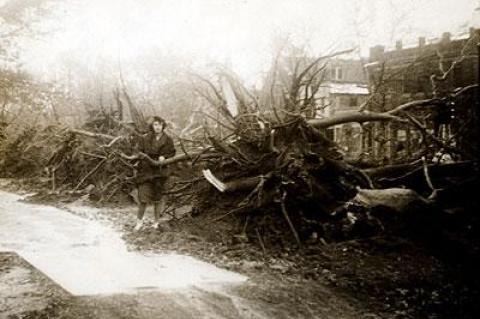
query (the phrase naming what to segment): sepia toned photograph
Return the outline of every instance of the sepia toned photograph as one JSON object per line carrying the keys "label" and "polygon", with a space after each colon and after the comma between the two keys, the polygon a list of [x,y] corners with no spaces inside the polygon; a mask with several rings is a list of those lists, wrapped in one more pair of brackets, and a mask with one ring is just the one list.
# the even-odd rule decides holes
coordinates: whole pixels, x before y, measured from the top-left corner
{"label": "sepia toned photograph", "polygon": [[475,319],[480,317],[480,129],[480,0],[0,0],[0,319],[224,319],[279,319],[302,318],[333,319]]}

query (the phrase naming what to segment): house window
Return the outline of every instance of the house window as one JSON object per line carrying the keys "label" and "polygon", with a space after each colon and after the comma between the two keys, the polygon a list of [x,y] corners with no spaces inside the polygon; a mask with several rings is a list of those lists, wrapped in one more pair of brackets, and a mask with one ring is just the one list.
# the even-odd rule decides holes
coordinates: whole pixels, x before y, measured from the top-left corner
{"label": "house window", "polygon": [[458,64],[454,67],[453,72],[453,78],[454,84],[452,84],[456,87],[459,87],[464,86],[463,78],[463,74],[462,65],[460,64]]}
{"label": "house window", "polygon": [[404,93],[415,93],[419,91],[419,89],[416,85],[416,81],[417,77],[414,69],[408,69],[405,71],[407,71],[403,76],[403,88],[402,88]]}
{"label": "house window", "polygon": [[343,78],[343,71],[341,67],[335,67],[331,69],[331,79],[334,80],[342,80]]}
{"label": "house window", "polygon": [[358,98],[356,97],[350,97],[349,101],[349,105],[350,107],[354,107],[358,106]]}
{"label": "house window", "polygon": [[334,140],[335,136],[335,133],[333,128],[328,128],[330,129],[326,129],[325,132],[326,137],[331,140]]}
{"label": "house window", "polygon": [[343,78],[343,73],[342,68],[338,67],[336,69],[336,80],[342,80]]}

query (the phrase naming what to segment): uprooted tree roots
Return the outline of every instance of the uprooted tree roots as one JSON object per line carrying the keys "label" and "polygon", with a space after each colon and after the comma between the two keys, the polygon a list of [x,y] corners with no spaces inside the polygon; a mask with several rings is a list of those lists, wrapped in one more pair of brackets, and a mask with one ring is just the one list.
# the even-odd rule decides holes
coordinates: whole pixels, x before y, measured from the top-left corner
{"label": "uprooted tree roots", "polygon": [[[234,218],[245,223],[245,233],[252,237],[257,237],[260,242],[264,241],[263,236],[275,241],[284,237],[295,240],[298,245],[313,233],[321,237],[330,236],[323,224],[334,221],[331,213],[355,196],[357,187],[367,187],[368,183],[359,171],[343,162],[334,145],[317,130],[309,125],[302,118],[275,129],[275,142],[264,143],[260,140],[244,141],[240,139],[221,148],[219,157],[209,161],[208,168],[203,172],[207,180],[223,194],[216,199],[229,204],[231,209],[213,219]],[[207,195],[205,207],[211,204]]]}

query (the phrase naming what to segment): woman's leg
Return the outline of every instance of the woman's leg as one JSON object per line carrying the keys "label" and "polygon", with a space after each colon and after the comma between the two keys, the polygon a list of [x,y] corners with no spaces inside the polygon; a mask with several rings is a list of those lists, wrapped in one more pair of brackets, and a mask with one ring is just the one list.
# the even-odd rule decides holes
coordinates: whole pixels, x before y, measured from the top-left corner
{"label": "woman's leg", "polygon": [[146,203],[139,203],[138,207],[137,218],[137,219],[142,220],[144,216],[147,205]]}
{"label": "woman's leg", "polygon": [[142,228],[143,224],[143,219],[147,205],[147,204],[152,202],[153,186],[151,182],[145,182],[138,185],[138,202],[139,200],[137,215],[137,225],[135,226],[135,230],[139,230]]}
{"label": "woman's leg", "polygon": [[164,210],[165,204],[164,198],[162,194],[165,185],[166,179],[166,178],[161,177],[163,178],[156,178],[154,181],[154,189],[153,193],[154,207],[154,223],[153,227],[158,230],[159,220]]}
{"label": "woman's leg", "polygon": [[135,230],[139,230],[142,228],[143,224],[143,219],[145,212],[147,204],[145,203],[139,203],[138,207],[137,218],[137,223],[135,227]]}
{"label": "woman's leg", "polygon": [[156,230],[158,227],[159,223],[159,219],[164,209],[165,205],[163,200],[159,200],[161,201],[155,201],[154,204],[154,224],[153,226]]}

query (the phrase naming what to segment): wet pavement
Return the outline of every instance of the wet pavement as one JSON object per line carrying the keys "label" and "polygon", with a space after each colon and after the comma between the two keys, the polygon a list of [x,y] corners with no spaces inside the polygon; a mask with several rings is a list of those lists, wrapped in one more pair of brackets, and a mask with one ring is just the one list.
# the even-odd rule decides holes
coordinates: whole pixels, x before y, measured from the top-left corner
{"label": "wet pavement", "polygon": [[[209,318],[248,317],[259,318],[264,316],[255,315],[236,298],[227,293],[229,286],[242,284],[248,279],[239,274],[224,270],[188,256],[169,254],[144,254],[128,251],[118,232],[96,221],[80,217],[63,210],[49,206],[35,205],[22,202],[20,196],[0,191],[0,252],[13,252],[13,256],[19,256],[24,266],[15,271],[25,277],[28,272],[38,272],[37,276],[64,291],[64,296],[68,295],[72,309],[82,309],[82,316],[98,318],[191,318],[204,317]],[[19,277],[13,276],[10,287],[3,287],[0,296],[8,299],[8,291]],[[30,285],[31,294],[38,295],[47,294]],[[12,276],[11,269],[1,275]],[[18,279],[17,287],[26,279]],[[75,311],[70,311],[71,317],[76,318]],[[37,280],[29,277],[28,282]]]}

